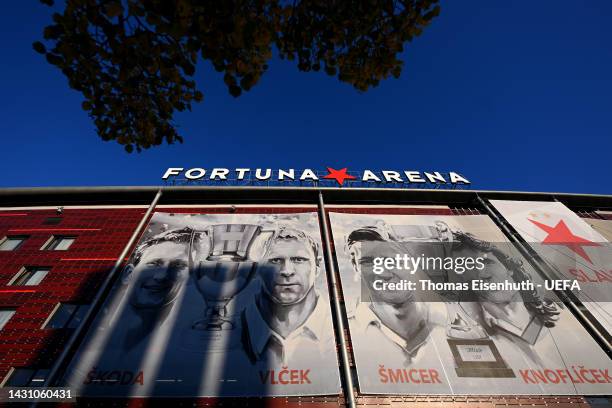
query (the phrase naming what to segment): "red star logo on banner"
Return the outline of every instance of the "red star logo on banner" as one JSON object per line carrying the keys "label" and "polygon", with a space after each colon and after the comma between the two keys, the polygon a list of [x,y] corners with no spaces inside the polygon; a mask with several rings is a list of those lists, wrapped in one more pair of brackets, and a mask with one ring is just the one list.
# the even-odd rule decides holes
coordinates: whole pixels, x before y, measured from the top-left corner
{"label": "red star logo on banner", "polygon": [[592,262],[582,246],[601,246],[599,244],[573,234],[562,219],[553,227],[541,223],[530,219],[527,219],[532,223],[549,234],[546,237],[542,242],[544,244],[553,244],[565,246],[578,255],[592,264]]}
{"label": "red star logo on banner", "polygon": [[335,179],[338,183],[338,184],[342,186],[344,181],[348,179],[349,180],[353,180],[357,177],[350,175],[347,174],[347,168],[343,168],[339,170],[336,170],[330,167],[327,168],[329,174],[323,177],[325,179]]}

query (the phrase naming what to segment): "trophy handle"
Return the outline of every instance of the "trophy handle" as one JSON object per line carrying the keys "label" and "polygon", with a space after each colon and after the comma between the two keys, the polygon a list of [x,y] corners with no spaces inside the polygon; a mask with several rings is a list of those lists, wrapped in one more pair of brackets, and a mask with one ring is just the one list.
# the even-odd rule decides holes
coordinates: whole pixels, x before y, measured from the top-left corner
{"label": "trophy handle", "polygon": [[258,235],[262,236],[265,234],[270,234],[265,240],[263,244],[263,248],[264,254],[266,253],[270,244],[271,240],[274,235],[276,231],[275,229],[268,229],[260,228],[258,232]]}
{"label": "trophy handle", "polygon": [[460,302],[445,302],[447,310],[447,338],[472,339],[487,339],[488,336],[485,330],[480,326],[476,320],[469,315],[463,308]]}
{"label": "trophy handle", "polygon": [[196,234],[203,234],[207,236],[210,241],[210,234],[208,230],[197,230],[193,229],[191,232],[188,251],[188,266],[190,275],[193,275],[195,272],[194,248],[194,243]]}
{"label": "trophy handle", "polygon": [[273,236],[276,231],[275,229],[268,229],[260,228],[259,232],[257,233],[260,235],[266,234],[270,234],[270,237],[267,238],[268,240]]}

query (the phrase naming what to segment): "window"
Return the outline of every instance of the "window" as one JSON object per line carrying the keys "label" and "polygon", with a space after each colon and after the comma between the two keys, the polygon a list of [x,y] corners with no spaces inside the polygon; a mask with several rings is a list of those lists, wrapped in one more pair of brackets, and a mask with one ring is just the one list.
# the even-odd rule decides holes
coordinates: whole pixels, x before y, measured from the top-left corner
{"label": "window", "polygon": [[16,311],[13,309],[0,309],[0,330],[2,330],[6,324],[15,313]]}
{"label": "window", "polygon": [[50,271],[50,267],[24,267],[21,271],[17,273],[13,279],[9,283],[9,285],[18,286],[35,286],[39,284]]}
{"label": "window", "polygon": [[42,386],[50,370],[45,368],[23,367],[13,367],[7,376],[8,378],[3,385],[5,387],[31,387]]}
{"label": "window", "polygon": [[63,218],[61,217],[47,217],[43,223],[45,225],[56,225],[60,224]]}
{"label": "window", "polygon": [[76,237],[62,236],[54,236],[41,248],[44,250],[66,250],[70,248],[74,241],[75,241]]}
{"label": "window", "polygon": [[27,238],[27,236],[8,236],[1,240],[0,243],[0,251],[10,251],[17,250],[23,243]]}
{"label": "window", "polygon": [[84,317],[90,305],[83,305],[68,303],[59,303],[54,312],[53,312],[43,328],[62,329],[62,328],[71,329],[77,328]]}

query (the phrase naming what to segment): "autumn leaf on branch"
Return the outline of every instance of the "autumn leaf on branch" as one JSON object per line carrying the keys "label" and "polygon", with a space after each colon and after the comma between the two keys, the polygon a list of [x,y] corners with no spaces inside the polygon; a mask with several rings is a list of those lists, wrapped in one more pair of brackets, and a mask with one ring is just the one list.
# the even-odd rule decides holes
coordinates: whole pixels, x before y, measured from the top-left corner
{"label": "autumn leaf on branch", "polygon": [[[190,110],[193,102],[199,102],[204,98],[193,79],[198,61],[202,59],[210,62],[217,71],[224,73],[224,81],[230,94],[236,97],[255,86],[266,71],[275,48],[280,58],[295,61],[300,71],[322,71],[364,92],[387,78],[400,76],[403,64],[399,58],[406,43],[422,33],[423,29],[439,14],[438,0],[380,0],[358,1],[322,0],[283,1],[275,0],[234,0],[212,1],[178,0],[67,0],[63,12],[53,14],[53,23],[43,30],[44,42],[38,41],[33,44],[34,51],[45,55],[48,62],[62,70],[71,87],[83,94],[82,108],[88,112],[102,140],[116,140],[130,153],[165,143],[183,142],[173,119],[175,111]],[[53,5],[53,0],[40,0],[42,4]]]}

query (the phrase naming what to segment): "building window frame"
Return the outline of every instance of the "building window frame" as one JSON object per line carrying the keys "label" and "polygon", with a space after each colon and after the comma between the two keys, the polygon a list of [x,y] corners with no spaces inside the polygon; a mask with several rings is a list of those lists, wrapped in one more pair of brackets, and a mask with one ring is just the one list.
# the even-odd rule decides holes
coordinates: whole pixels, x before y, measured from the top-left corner
{"label": "building window frame", "polygon": [[[41,250],[48,251],[65,251],[70,249],[74,243],[76,241],[77,237],[73,235],[52,235],[44,244],[41,248]],[[59,246],[64,246],[63,241],[70,241],[67,247],[58,249]]]}
{"label": "building window frame", "polygon": [[56,225],[60,224],[63,220],[63,217],[59,216],[49,216],[51,217],[48,217],[43,221],[43,225]]}
{"label": "building window frame", "polygon": [[12,318],[13,318],[16,313],[16,308],[4,307],[0,308],[0,312],[9,312],[8,317],[4,317],[0,319],[0,333]]}
{"label": "building window frame", "polygon": [[[38,387],[43,385],[47,377],[51,370],[49,368],[33,367],[11,367],[9,371],[0,385],[0,387]],[[14,384],[8,385],[11,381],[15,374],[19,373],[21,371],[31,371],[26,382],[18,384]],[[44,378],[35,378],[41,374],[44,373]]]}
{"label": "building window frame", "polygon": [[[41,329],[51,329],[55,330],[70,329],[76,329],[84,317],[88,310],[90,305],[88,304],[72,302],[58,302],[47,318],[41,326]],[[71,306],[75,308],[71,311],[63,312],[66,317],[63,318],[63,322],[55,327],[49,327],[57,313],[59,312],[61,307],[69,307]]]}
{"label": "building window frame", "polygon": [[[14,275],[8,283],[7,286],[36,286],[40,284],[51,271],[51,267],[45,266],[24,266]],[[31,283],[30,280],[36,276],[36,273],[44,272],[41,277],[34,281],[36,283]],[[21,282],[22,278],[29,274],[30,276],[25,279],[25,282]]]}
{"label": "building window frame", "polygon": [[[21,248],[25,242],[29,237],[30,236],[24,235],[7,235],[0,240],[0,251],[7,251],[5,252],[15,251]],[[3,249],[2,247],[5,243],[9,241],[10,240],[19,240],[19,243],[14,247],[10,249]]]}

